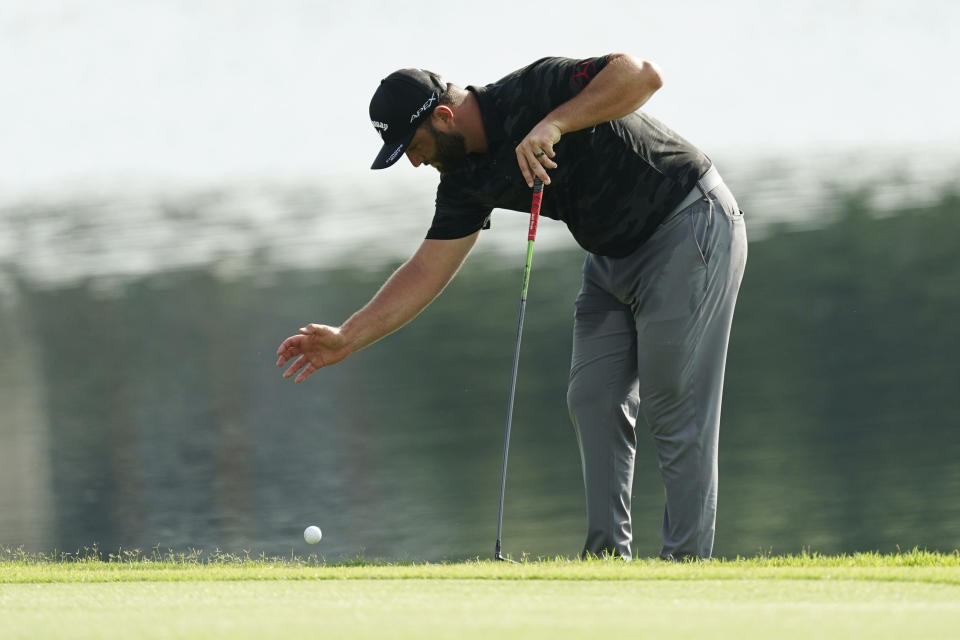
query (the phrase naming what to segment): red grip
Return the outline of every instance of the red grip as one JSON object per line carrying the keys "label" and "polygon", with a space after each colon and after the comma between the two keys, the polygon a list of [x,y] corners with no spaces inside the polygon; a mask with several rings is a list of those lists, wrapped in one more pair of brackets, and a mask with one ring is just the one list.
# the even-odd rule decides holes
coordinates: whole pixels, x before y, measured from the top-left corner
{"label": "red grip", "polygon": [[542,199],[543,183],[536,178],[532,197],[531,212],[528,233],[528,241],[535,241],[538,222]]}

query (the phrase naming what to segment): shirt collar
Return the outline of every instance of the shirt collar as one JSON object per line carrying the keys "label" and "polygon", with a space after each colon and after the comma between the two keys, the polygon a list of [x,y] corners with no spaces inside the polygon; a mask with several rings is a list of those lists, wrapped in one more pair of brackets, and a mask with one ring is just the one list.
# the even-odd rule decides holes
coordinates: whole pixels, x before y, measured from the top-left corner
{"label": "shirt collar", "polygon": [[494,99],[490,96],[486,87],[471,86],[466,86],[466,90],[471,91],[478,101],[487,144],[487,154],[495,153],[500,145],[506,138],[504,127],[503,116],[497,108]]}

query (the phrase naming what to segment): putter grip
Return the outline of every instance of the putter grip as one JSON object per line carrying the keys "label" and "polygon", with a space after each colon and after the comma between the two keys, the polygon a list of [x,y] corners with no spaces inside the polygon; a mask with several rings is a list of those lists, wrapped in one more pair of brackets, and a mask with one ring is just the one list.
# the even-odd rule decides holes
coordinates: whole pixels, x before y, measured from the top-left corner
{"label": "putter grip", "polygon": [[535,177],[534,182],[530,217],[528,233],[528,241],[533,242],[536,237],[538,222],[542,199],[544,185],[539,177]]}

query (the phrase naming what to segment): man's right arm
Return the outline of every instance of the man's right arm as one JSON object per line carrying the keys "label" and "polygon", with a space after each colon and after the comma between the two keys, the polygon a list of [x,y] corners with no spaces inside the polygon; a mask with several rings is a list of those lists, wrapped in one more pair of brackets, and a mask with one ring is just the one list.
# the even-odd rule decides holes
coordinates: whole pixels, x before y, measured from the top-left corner
{"label": "man's right arm", "polygon": [[613,53],[608,56],[608,63],[579,93],[556,107],[533,128],[515,149],[519,167],[528,185],[532,187],[535,177],[539,177],[546,185],[550,185],[550,177],[546,170],[556,168],[554,145],[558,143],[562,135],[622,117],[640,108],[664,84],[659,68],[650,61],[636,60],[627,54]]}
{"label": "man's right arm", "polygon": [[334,364],[395,331],[413,319],[436,298],[459,270],[479,235],[479,231],[466,237],[452,240],[424,240],[417,252],[389,278],[369,303],[355,313],[340,327],[312,324],[300,329],[299,334],[286,339],[279,348],[277,366],[282,366],[293,358],[297,358],[283,375],[288,378],[299,372],[295,381],[300,383],[320,368]]}

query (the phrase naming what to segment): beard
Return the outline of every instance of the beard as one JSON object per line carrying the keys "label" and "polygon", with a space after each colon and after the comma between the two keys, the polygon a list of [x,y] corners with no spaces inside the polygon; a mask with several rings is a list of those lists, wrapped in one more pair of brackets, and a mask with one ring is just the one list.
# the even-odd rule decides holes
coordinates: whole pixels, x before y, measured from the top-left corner
{"label": "beard", "polygon": [[429,163],[441,173],[451,172],[463,168],[466,164],[467,154],[464,135],[457,133],[444,133],[435,129],[428,119],[427,126],[434,139],[435,147],[435,156]]}

